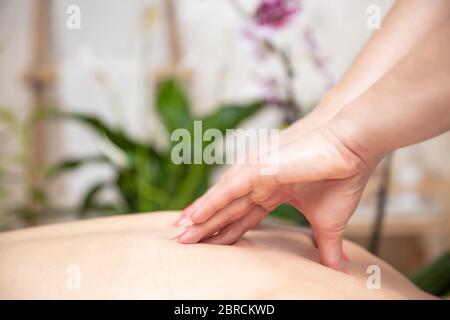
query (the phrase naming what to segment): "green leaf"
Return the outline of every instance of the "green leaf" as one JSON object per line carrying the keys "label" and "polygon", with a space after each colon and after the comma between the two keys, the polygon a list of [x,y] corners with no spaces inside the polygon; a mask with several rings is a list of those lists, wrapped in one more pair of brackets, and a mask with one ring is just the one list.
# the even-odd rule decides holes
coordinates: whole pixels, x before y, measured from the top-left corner
{"label": "green leaf", "polygon": [[276,218],[280,219],[303,226],[309,226],[309,222],[306,219],[302,214],[302,213],[295,208],[287,204],[282,204],[273,210],[270,214],[270,216]]}
{"label": "green leaf", "polygon": [[202,190],[202,186],[204,186],[204,179],[209,180],[210,171],[211,167],[205,164],[193,164],[188,166],[187,172],[183,180],[179,182],[179,187],[176,192],[176,201],[172,204],[174,205],[173,209],[182,209],[191,202],[201,193],[206,190]]}
{"label": "green leaf", "polygon": [[59,174],[78,169],[83,166],[87,164],[98,163],[110,163],[106,157],[99,155],[93,155],[91,156],[87,156],[79,158],[66,159],[54,165],[51,165],[46,171],[46,175],[51,177],[59,175]]}
{"label": "green leaf", "polygon": [[131,162],[131,166],[136,165],[137,154],[148,153],[148,160],[152,162],[152,166],[157,169],[160,165],[161,157],[152,145],[139,142],[133,140],[124,133],[122,131],[111,128],[101,120],[95,117],[77,113],[60,111],[53,109],[49,109],[40,117],[72,120],[88,126],[101,136],[105,137],[114,145],[126,154]]}
{"label": "green leaf", "polygon": [[431,294],[438,296],[444,296],[450,293],[450,250],[434,261],[423,269],[417,272],[410,277],[413,282],[420,288],[425,291]]}
{"label": "green leaf", "polygon": [[46,205],[47,201],[47,196],[44,190],[35,187],[31,187],[30,192],[30,196],[33,202],[36,203],[40,203]]}
{"label": "green leaf", "polygon": [[138,202],[136,189],[135,178],[135,170],[129,168],[125,168],[127,169],[119,170],[115,183],[121,196],[123,200],[127,205],[127,211],[132,211],[136,212],[138,207]]}
{"label": "green leaf", "polygon": [[149,154],[145,152],[139,152],[138,155],[137,162],[135,168],[135,182],[137,197],[137,212],[142,212],[154,210],[156,205],[160,206],[165,204],[169,201],[169,197],[165,193],[163,190],[161,190],[153,185],[154,178],[156,172],[148,165],[152,163],[149,158]]}
{"label": "green leaf", "polygon": [[142,212],[167,209],[172,200],[165,190],[157,187],[151,183],[142,168],[133,167],[120,171],[117,178],[116,184],[123,199],[127,205],[127,211],[132,212]]}
{"label": "green leaf", "polygon": [[130,151],[131,162],[129,167],[134,170],[145,170],[146,177],[150,183],[154,183],[159,182],[164,183],[164,176],[161,171],[162,164],[164,160],[162,155],[157,152],[151,145],[141,147],[137,147]]}
{"label": "green leaf", "polygon": [[6,125],[13,131],[16,136],[16,137],[20,137],[22,133],[23,129],[19,120],[13,112],[2,107],[0,107],[0,122],[2,122]]}
{"label": "green leaf", "polygon": [[100,192],[106,188],[111,186],[111,182],[99,182],[92,185],[85,194],[80,207],[80,216],[84,216],[89,213],[94,211],[97,213],[101,213],[105,211],[111,212],[119,211],[115,206],[111,205],[100,204],[97,198]]}
{"label": "green leaf", "polygon": [[179,128],[185,128],[190,129],[193,125],[193,120],[191,114],[188,100],[180,83],[175,79],[168,79],[158,84],[156,91],[156,109],[161,120],[170,134],[173,131]]}
{"label": "green leaf", "polygon": [[210,128],[214,128],[218,129],[223,133],[228,129],[232,129],[236,128],[239,124],[253,115],[257,112],[264,106],[264,102],[254,102],[249,104],[237,105],[224,105],[219,108],[214,112],[203,119],[203,130],[206,130]]}
{"label": "green leaf", "polygon": [[17,124],[17,120],[14,114],[10,111],[2,107],[0,107],[0,121],[1,121],[12,126],[14,126]]}
{"label": "green leaf", "polygon": [[67,112],[54,109],[48,109],[41,114],[40,117],[49,119],[53,118],[69,120],[73,120],[80,123],[84,124],[92,129],[101,136],[105,136],[116,146],[124,151],[127,151],[131,149],[134,149],[140,145],[133,141],[124,133],[118,130],[111,128],[101,120],[93,116],[78,113],[74,112]]}

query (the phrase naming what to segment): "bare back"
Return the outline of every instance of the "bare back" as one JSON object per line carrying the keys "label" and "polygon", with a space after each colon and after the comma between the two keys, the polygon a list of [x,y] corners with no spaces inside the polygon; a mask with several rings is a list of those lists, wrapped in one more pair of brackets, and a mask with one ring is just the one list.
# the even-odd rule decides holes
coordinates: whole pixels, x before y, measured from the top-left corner
{"label": "bare back", "polygon": [[[162,212],[102,218],[34,228],[0,234],[0,299],[45,299],[49,298],[66,299],[121,299],[276,299],[280,298],[311,299],[414,299],[433,298],[418,289],[397,271],[363,249],[349,242],[345,242],[344,248],[351,261],[346,266],[347,274],[337,272],[318,264],[318,252],[311,242],[308,231],[300,228],[272,223],[264,223],[248,233],[233,246],[221,246],[205,244],[183,245],[169,239],[175,230],[169,225],[175,218],[176,212]],[[381,289],[370,289],[367,285],[367,268],[372,265],[379,266],[381,273]],[[79,277],[79,286],[73,287],[70,282],[75,271]]]}

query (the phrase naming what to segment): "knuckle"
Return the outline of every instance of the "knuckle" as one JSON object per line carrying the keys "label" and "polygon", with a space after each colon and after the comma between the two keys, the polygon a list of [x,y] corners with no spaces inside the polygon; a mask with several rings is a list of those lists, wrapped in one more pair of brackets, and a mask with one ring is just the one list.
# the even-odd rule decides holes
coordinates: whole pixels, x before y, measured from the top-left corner
{"label": "knuckle", "polygon": [[237,198],[238,194],[237,190],[238,190],[237,188],[233,188],[229,187],[224,192],[224,197],[227,199],[233,199]]}
{"label": "knuckle", "polygon": [[249,168],[249,179],[252,190],[253,189],[259,186],[260,186],[261,181],[261,177],[258,166],[254,165]]}
{"label": "knuckle", "polygon": [[252,202],[250,198],[246,197],[245,198],[240,200],[242,201],[240,202],[238,210],[241,211],[243,211],[249,209],[252,204]]}
{"label": "knuckle", "polygon": [[206,211],[207,212],[206,217],[207,219],[211,217],[214,213],[218,212],[221,208],[220,201],[219,199],[215,199],[211,201],[210,201]]}
{"label": "knuckle", "polygon": [[250,197],[255,203],[261,204],[267,201],[268,196],[268,192],[259,188],[256,188],[251,192]]}
{"label": "knuckle", "polygon": [[344,227],[342,226],[328,226],[324,228],[320,228],[319,231],[318,238],[328,241],[338,241],[340,240],[344,231]]}

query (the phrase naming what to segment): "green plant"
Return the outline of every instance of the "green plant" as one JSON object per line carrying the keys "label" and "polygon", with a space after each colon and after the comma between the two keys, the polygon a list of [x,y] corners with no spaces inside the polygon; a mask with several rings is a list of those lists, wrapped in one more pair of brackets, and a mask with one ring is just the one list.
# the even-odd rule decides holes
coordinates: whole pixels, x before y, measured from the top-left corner
{"label": "green plant", "polygon": [[[207,189],[212,171],[216,165],[200,164],[175,164],[171,158],[171,148],[175,142],[169,142],[169,147],[163,150],[159,150],[152,144],[133,139],[120,129],[113,128],[95,117],[77,113],[51,110],[46,112],[45,118],[51,118],[73,120],[91,128],[113,146],[125,161],[118,161],[112,157],[106,155],[85,157],[77,159],[68,159],[51,167],[47,173],[50,178],[92,163],[103,163],[113,167],[115,175],[112,181],[100,181],[93,185],[86,193],[79,209],[81,215],[94,212],[107,214],[182,209]],[[190,105],[180,83],[174,79],[168,79],[158,84],[156,94],[156,110],[168,133],[180,128],[187,129],[194,138],[193,128],[195,120],[202,120],[203,131],[214,127],[224,134],[227,129],[234,128],[261,109],[265,103],[259,101],[247,104],[235,104],[221,106],[212,113],[200,118],[195,116],[191,111]],[[101,201],[99,195],[102,190],[112,187],[117,190],[122,198],[120,203],[106,203]]]}
{"label": "green plant", "polygon": [[434,295],[439,296],[450,296],[450,252],[446,252],[445,254],[438,258],[430,264],[422,269],[413,274],[410,278],[418,287],[427,292]]}
{"label": "green plant", "polygon": [[[11,137],[16,142],[17,150],[1,154],[0,161],[0,207],[2,210],[2,221],[0,221],[0,228],[4,227],[11,218],[17,218],[28,224],[33,224],[38,216],[47,205],[47,200],[44,191],[41,186],[35,185],[32,180],[29,170],[31,166],[30,141],[31,131],[39,116],[36,112],[32,112],[22,119],[6,108],[0,106],[0,123],[11,132]],[[22,194],[22,202],[18,204],[14,204],[8,203],[11,189],[20,190]],[[35,168],[37,172],[41,172],[42,168]]]}

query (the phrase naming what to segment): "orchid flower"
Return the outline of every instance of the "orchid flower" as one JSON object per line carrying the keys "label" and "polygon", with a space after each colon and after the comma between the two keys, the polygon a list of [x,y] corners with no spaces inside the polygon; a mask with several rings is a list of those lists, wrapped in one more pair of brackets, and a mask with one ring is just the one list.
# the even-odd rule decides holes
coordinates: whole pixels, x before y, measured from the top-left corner
{"label": "orchid flower", "polygon": [[277,29],[286,25],[295,15],[301,11],[301,6],[299,0],[262,0],[260,4],[257,8],[253,16],[256,23],[260,26],[264,27],[268,27],[272,29]]}

